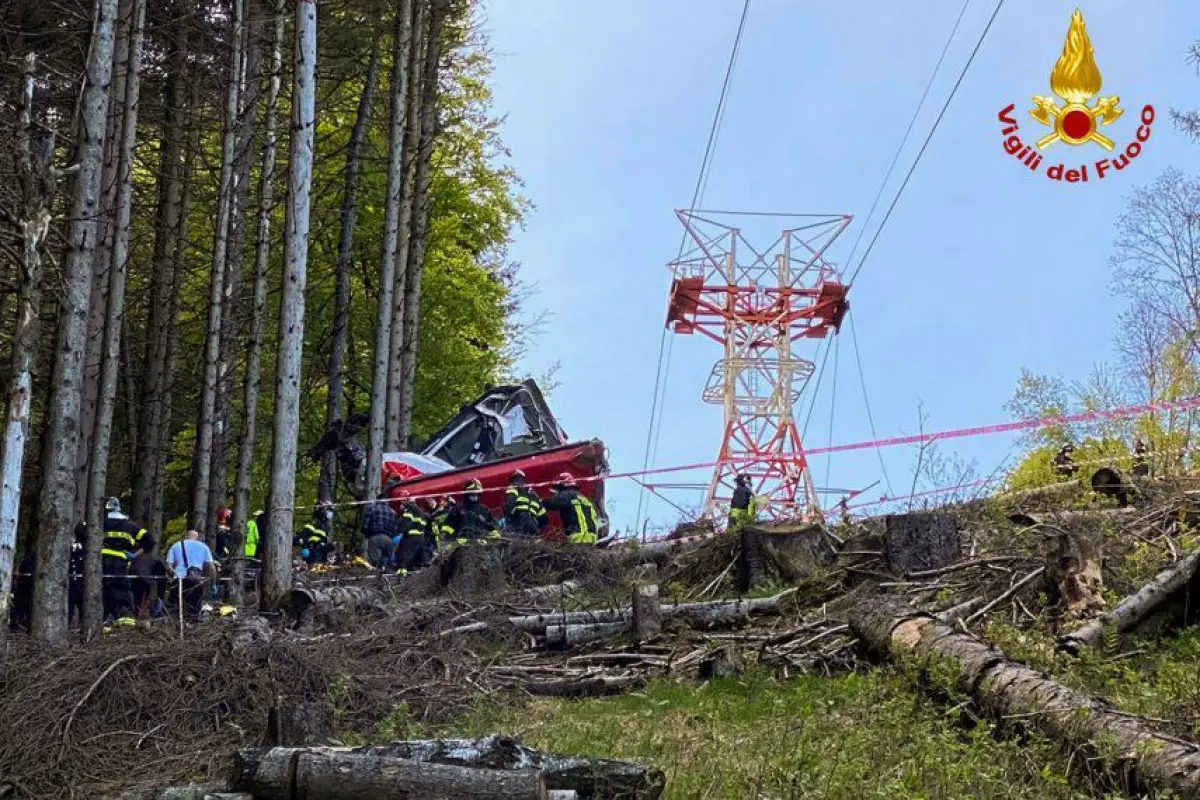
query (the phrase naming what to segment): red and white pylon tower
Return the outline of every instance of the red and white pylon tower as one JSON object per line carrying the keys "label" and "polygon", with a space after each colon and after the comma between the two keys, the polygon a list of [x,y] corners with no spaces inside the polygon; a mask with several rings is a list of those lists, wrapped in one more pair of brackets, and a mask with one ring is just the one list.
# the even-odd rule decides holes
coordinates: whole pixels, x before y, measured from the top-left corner
{"label": "red and white pylon tower", "polygon": [[[666,327],[676,334],[702,333],[722,345],[725,355],[713,368],[702,398],[724,408],[724,432],[704,511],[719,521],[728,510],[737,473],[749,474],[754,492],[767,500],[765,515],[771,518],[820,517],[821,507],[810,474],[793,412],[814,369],[814,363],[797,354],[807,340],[825,338],[831,330],[836,333],[848,308],[847,289],[834,266],[826,260],[826,251],[851,222],[850,215],[763,215],[677,210],[690,244],[681,257],[669,263],[673,276]],[[790,224],[768,248],[760,250],[743,238],[741,224],[753,216],[779,218]]]}

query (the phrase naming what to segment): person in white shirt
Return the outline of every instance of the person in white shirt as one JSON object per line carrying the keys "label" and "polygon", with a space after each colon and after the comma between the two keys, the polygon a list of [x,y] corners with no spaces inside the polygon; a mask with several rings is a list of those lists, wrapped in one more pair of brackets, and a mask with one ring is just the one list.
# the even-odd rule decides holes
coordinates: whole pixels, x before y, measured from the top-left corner
{"label": "person in white shirt", "polygon": [[206,544],[199,540],[199,532],[189,529],[185,539],[172,545],[167,553],[167,562],[183,585],[185,609],[190,617],[199,617],[206,578],[214,576],[215,568],[212,553]]}

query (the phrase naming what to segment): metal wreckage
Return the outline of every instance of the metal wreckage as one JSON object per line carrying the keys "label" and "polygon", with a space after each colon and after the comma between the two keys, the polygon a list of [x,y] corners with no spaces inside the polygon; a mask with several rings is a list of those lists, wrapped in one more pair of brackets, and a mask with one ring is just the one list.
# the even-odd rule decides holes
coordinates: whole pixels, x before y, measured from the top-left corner
{"label": "metal wreckage", "polygon": [[[510,475],[518,469],[524,472],[529,485],[545,495],[554,481],[565,472],[576,478],[581,493],[591,500],[602,516],[602,527],[607,528],[603,476],[609,473],[605,445],[598,439],[572,441],[553,415],[537,383],[530,379],[517,384],[489,388],[481,397],[465,405],[419,450],[383,453],[383,495],[394,499],[402,491],[413,497],[458,497],[469,480],[477,480],[483,485],[482,502],[500,516]],[[367,450],[356,437],[368,422],[367,414],[357,414],[332,424],[306,455],[319,462],[330,451],[335,452],[345,482],[357,499],[364,499]],[[547,535],[555,536],[558,520],[552,519]]]}

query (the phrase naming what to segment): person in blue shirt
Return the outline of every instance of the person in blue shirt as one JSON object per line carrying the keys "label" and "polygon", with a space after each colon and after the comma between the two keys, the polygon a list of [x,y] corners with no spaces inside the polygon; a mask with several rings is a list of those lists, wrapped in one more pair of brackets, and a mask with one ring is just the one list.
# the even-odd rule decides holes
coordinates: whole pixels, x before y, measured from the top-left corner
{"label": "person in blue shirt", "polygon": [[172,545],[167,553],[167,563],[183,585],[184,603],[187,614],[194,619],[199,617],[206,579],[212,577],[215,571],[212,553],[206,544],[199,540],[199,532],[189,529],[185,539]]}

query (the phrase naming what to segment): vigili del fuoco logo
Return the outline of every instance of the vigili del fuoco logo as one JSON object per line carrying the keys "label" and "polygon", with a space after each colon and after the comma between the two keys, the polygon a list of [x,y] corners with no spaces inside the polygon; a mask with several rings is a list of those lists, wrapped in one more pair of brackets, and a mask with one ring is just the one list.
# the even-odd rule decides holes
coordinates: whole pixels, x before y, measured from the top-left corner
{"label": "vigili del fuoco logo", "polygon": [[[1101,180],[1128,167],[1141,153],[1143,145],[1150,137],[1155,115],[1153,106],[1145,104],[1140,113],[1140,123],[1133,138],[1121,150],[1104,131],[1124,114],[1118,95],[1098,97],[1102,86],[1102,79],[1081,11],[1076,8],[1071,20],[1062,54],[1051,72],[1049,87],[1058,98],[1035,95],[1029,114],[1036,123],[1051,129],[1031,146],[1020,138],[1015,104],[1009,104],[997,116],[1003,127],[1003,149],[1035,173],[1042,172],[1048,179],[1073,183]],[[1057,161],[1045,162],[1044,153],[1058,150],[1061,157],[1066,155],[1063,145],[1074,147],[1097,146],[1114,155],[1088,163]]]}

